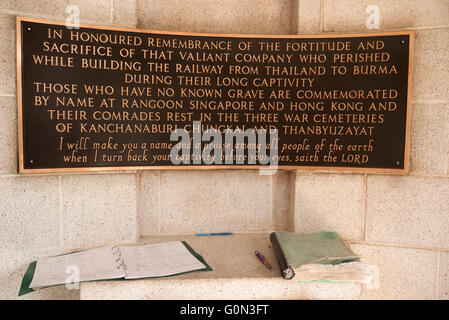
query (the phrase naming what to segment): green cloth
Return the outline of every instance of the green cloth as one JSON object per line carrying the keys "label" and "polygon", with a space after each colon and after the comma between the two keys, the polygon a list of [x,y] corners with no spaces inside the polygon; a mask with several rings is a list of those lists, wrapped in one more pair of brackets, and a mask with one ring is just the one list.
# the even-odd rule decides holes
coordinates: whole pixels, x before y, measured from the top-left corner
{"label": "green cloth", "polygon": [[315,263],[324,264],[330,264],[334,265],[344,262],[359,261],[359,257],[347,246],[337,233],[333,232],[321,232],[309,234],[301,234],[286,232],[275,232],[280,244],[280,245],[290,265],[294,268],[307,264]]}

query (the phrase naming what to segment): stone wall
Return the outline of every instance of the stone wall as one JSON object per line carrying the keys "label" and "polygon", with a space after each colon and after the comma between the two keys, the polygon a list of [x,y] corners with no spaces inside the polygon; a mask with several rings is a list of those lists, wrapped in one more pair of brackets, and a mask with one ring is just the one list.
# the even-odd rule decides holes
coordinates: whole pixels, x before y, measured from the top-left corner
{"label": "stone wall", "polygon": [[[206,231],[229,231],[236,232],[286,230],[305,232],[332,230],[339,232],[367,262],[378,265],[381,271],[379,289],[373,290],[363,289],[361,298],[449,299],[449,0],[288,0],[183,1],[161,0],[56,0],[0,0],[0,181],[0,298],[15,300],[24,271],[30,262],[39,258],[98,245],[135,242],[141,235],[184,234]],[[68,4],[79,5],[81,23],[180,31],[227,33],[278,34],[350,32],[366,32],[367,5],[377,5],[380,10],[380,31],[395,30],[415,30],[410,171],[406,176],[312,172],[281,172],[274,176],[261,176],[258,171],[159,171],[83,174],[61,174],[19,175],[17,168],[17,124],[15,15],[64,21]],[[24,299],[78,299],[79,291],[57,287],[26,295]]]}

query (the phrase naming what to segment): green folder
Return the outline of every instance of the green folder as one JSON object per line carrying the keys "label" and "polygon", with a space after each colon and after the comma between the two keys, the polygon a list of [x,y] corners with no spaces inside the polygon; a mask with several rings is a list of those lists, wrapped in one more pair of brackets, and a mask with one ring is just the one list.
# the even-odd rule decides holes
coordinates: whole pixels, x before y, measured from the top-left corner
{"label": "green folder", "polygon": [[[37,261],[33,261],[28,267],[23,277],[18,296],[20,296],[36,291],[36,290],[29,287],[33,279],[35,271],[37,265]],[[198,254],[186,241],[181,241],[188,251],[195,257],[203,264],[204,264],[205,268],[184,272],[173,274],[166,276],[161,277],[169,277],[176,276],[182,274],[194,272],[207,271],[213,271],[213,270],[200,254]],[[114,280],[126,281],[139,280],[144,278],[134,279],[127,279],[123,278],[111,279],[102,279],[87,281],[85,282],[100,281],[116,281]],[[54,286],[60,286],[59,284]],[[160,277],[154,277],[157,278],[162,278]],[[53,287],[52,285],[48,287]]]}
{"label": "green folder", "polygon": [[327,264],[334,265],[346,262],[352,262],[360,260],[358,256],[347,246],[337,233],[333,232],[321,232],[309,234],[301,234],[289,232],[275,232],[270,235],[270,239],[272,243],[275,254],[280,266],[282,276],[287,279],[293,278],[295,274],[294,270],[304,265],[313,264]]}

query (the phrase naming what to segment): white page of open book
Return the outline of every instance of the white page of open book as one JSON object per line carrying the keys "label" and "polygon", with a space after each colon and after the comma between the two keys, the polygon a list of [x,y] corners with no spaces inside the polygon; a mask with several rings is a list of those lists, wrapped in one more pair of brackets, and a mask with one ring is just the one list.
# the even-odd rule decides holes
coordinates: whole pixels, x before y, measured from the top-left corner
{"label": "white page of open book", "polygon": [[126,279],[132,279],[148,277],[159,277],[173,275],[185,272],[207,268],[206,266],[190,253],[186,247],[180,241],[140,246],[124,246],[120,247],[121,256],[124,260],[126,265]]}
{"label": "white page of open book", "polygon": [[79,281],[86,281],[104,279],[109,279],[122,278],[125,276],[123,268],[118,268],[117,257],[113,252],[112,246],[108,246],[71,254],[41,259],[37,263],[34,275],[30,287],[36,289],[42,287],[50,286],[74,282],[78,282],[77,275],[79,271]]}

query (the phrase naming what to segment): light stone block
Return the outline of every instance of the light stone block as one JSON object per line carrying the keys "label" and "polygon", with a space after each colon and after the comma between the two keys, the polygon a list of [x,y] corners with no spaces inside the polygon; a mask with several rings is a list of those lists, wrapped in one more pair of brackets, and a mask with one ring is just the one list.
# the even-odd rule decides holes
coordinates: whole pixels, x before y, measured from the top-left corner
{"label": "light stone block", "polygon": [[139,231],[141,236],[145,236],[157,234],[160,232],[160,213],[161,209],[160,196],[160,181],[161,171],[144,171],[139,176],[139,188],[137,206],[137,212]]}
{"label": "light stone block", "polygon": [[440,252],[440,260],[438,280],[438,290],[437,294],[439,299],[449,300],[449,252]]}
{"label": "light stone block", "polygon": [[362,262],[379,267],[380,280],[378,289],[368,289],[363,286],[361,299],[435,299],[437,260],[437,252],[435,251],[393,247],[380,246],[358,245],[352,244],[351,247],[357,254],[361,255]]}
{"label": "light stone block", "polygon": [[26,177],[17,176],[13,177],[1,177],[0,182],[2,189],[0,196],[0,247],[5,249],[14,250],[21,250],[27,248],[36,248],[46,246],[54,246],[59,244],[59,212],[58,181],[57,177]]}
{"label": "light stone block", "polygon": [[313,283],[303,284],[291,281],[287,281],[279,277],[278,279],[204,279],[196,280],[188,279],[176,280],[175,278],[167,279],[140,280],[132,281],[106,281],[86,283],[82,283],[80,289],[80,300],[109,299],[130,300],[128,299],[159,300],[228,300],[299,299],[354,299],[360,295],[360,286],[352,283]]}
{"label": "light stone block", "polygon": [[250,34],[254,33],[265,34],[291,34],[291,1],[285,0],[276,1],[264,0],[257,1],[253,0],[249,1],[238,0],[234,1],[223,1],[193,0],[175,1],[153,0],[149,1],[143,0],[138,0],[137,4],[138,24],[138,28],[143,28],[159,30],[193,32],[224,33],[243,33]]}
{"label": "light stone block", "polygon": [[14,4],[15,0],[4,0],[0,2],[0,10],[6,10],[10,9],[14,7]]}
{"label": "light stone block", "polygon": [[136,177],[132,174],[118,174],[114,175],[98,174],[99,175],[73,176],[63,176],[61,186],[61,203],[62,243],[64,247],[75,248],[80,248],[113,244],[136,242],[137,236],[136,201]]}
{"label": "light stone block", "polygon": [[113,25],[118,26],[131,27],[135,27],[137,24],[137,19],[136,4],[137,0],[113,0],[112,4],[113,8]]}
{"label": "light stone block", "polygon": [[449,10],[449,0],[398,0],[394,1],[386,0],[378,0],[374,1],[370,0],[323,0],[323,27],[325,32],[370,31],[365,24],[366,20],[372,14],[364,12],[369,5],[376,5],[379,9],[380,24],[379,26],[381,30],[413,28],[424,27],[449,26],[449,21],[447,17]]}
{"label": "light stone block", "polygon": [[449,235],[448,231],[449,217],[449,178],[439,178],[408,176],[380,176],[368,176],[367,185],[367,206],[366,229],[366,240],[372,242],[397,244],[413,246],[449,248]]}
{"label": "light stone block", "polygon": [[298,8],[298,23],[296,32],[299,34],[306,34],[311,33],[315,34],[321,32],[321,1],[313,0],[298,0],[299,3]]}
{"label": "light stone block", "polygon": [[415,32],[415,42],[413,53],[413,96],[412,101],[415,103],[430,100],[445,101],[449,101],[449,28],[440,29],[420,30]]}
{"label": "light stone block", "polygon": [[449,103],[445,104],[416,104],[412,106],[411,144],[410,149],[410,171],[413,173],[425,174],[444,175],[446,174],[449,163]]}
{"label": "light stone block", "polygon": [[272,213],[273,219],[273,226],[274,230],[279,231],[293,231],[294,227],[294,219],[293,204],[294,200],[291,193],[291,189],[294,185],[294,172],[290,172],[278,170],[278,172],[272,177],[273,179],[272,191],[273,203]]}
{"label": "light stone block", "polygon": [[333,231],[338,233],[342,237],[346,239],[357,240],[362,238],[363,234],[364,198],[364,176],[357,174],[302,174],[298,172],[296,176],[295,195],[295,232],[304,233],[309,233],[323,231]]}
{"label": "light stone block", "polygon": [[64,286],[60,286],[42,289],[22,296],[18,297],[19,290],[21,285],[22,279],[30,263],[42,258],[68,253],[67,251],[57,247],[42,247],[30,250],[0,250],[0,258],[2,262],[0,265],[0,299],[13,300],[19,299],[22,300],[74,300],[79,299],[79,290],[74,289],[70,290]]}
{"label": "light stone block", "polygon": [[160,216],[160,230],[162,234],[208,232],[244,231],[265,230],[271,227],[271,176],[260,176],[258,170],[248,171],[239,170],[225,171],[221,170],[199,171],[189,171],[161,171],[160,200],[161,211]]}
{"label": "light stone block", "polygon": [[63,21],[73,13],[73,10],[70,13],[66,12],[66,8],[71,5],[76,5],[79,9],[79,18],[81,23],[88,23],[107,24],[111,23],[112,11],[112,5],[111,0],[99,0],[95,1],[87,0],[78,0],[38,1],[20,0],[3,2],[0,6],[0,9],[4,9],[14,11],[13,14],[30,16],[38,18],[49,19],[49,18],[61,21]]}
{"label": "light stone block", "polygon": [[10,97],[0,96],[0,114],[1,112],[0,124],[2,131],[0,138],[0,174],[16,173],[18,167],[17,126],[17,106],[15,97]]}
{"label": "light stone block", "polygon": [[4,14],[0,14],[0,94],[16,95],[16,39],[15,32],[16,34],[15,16]]}

